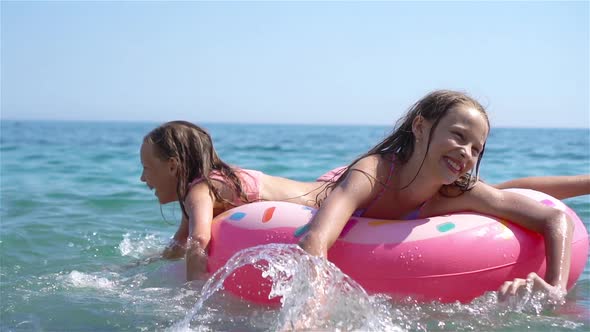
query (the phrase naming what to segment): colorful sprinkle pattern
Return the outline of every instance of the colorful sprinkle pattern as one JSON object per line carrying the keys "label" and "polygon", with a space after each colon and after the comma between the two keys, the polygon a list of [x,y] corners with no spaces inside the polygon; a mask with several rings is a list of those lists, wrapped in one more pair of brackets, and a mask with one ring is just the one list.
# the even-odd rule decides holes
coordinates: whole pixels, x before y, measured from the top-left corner
{"label": "colorful sprinkle pattern", "polygon": [[238,221],[242,219],[246,216],[246,213],[240,212],[234,212],[229,218],[229,219],[234,221]]}
{"label": "colorful sprinkle pattern", "polygon": [[437,227],[438,231],[442,233],[449,231],[455,228],[455,224],[451,222],[448,222],[437,225]]}
{"label": "colorful sprinkle pattern", "polygon": [[298,238],[305,234],[309,229],[311,225],[311,223],[308,223],[296,229],[294,233],[294,237]]}
{"label": "colorful sprinkle pattern", "polygon": [[[263,212],[262,223],[270,222],[277,207],[273,206],[268,208]],[[358,223],[358,219],[350,219],[345,226],[339,236],[341,238],[347,235],[352,228]],[[457,226],[452,222],[446,222],[436,226],[436,228],[439,232],[444,233],[452,230]],[[305,234],[310,228],[310,222],[298,228],[294,232],[294,236],[298,238]],[[241,212],[234,212],[229,218],[229,220],[238,221],[244,218],[248,214]],[[382,220],[372,221],[368,222],[369,226],[378,226],[396,222],[398,221]],[[513,235],[512,233],[506,225],[506,221],[502,220],[499,220],[503,227],[502,237],[508,237],[508,234]],[[553,207],[557,205],[550,200],[546,199],[541,201],[542,204]],[[310,207],[304,206],[301,208],[312,211],[312,214],[317,211]]]}
{"label": "colorful sprinkle pattern", "polygon": [[276,208],[277,207],[273,207],[275,206],[268,208],[264,211],[262,219],[263,224],[264,223],[269,222],[272,218],[273,215]]}

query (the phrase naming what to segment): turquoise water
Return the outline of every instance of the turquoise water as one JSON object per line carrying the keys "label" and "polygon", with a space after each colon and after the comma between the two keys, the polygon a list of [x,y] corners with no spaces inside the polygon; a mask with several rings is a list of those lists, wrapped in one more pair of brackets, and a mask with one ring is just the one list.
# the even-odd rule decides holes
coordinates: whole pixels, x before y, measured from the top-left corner
{"label": "turquoise water", "polygon": [[[0,234],[0,331],[136,331],[175,330],[199,300],[203,282],[180,284],[177,278],[162,273],[171,262],[151,261],[161,251],[176,228],[180,213],[175,203],[160,207],[152,193],[139,180],[141,170],[138,152],[142,137],[157,124],[151,123],[103,123],[2,121],[0,148],[1,169]],[[327,170],[345,164],[374,144],[389,131],[383,127],[207,124],[220,155],[226,162],[300,180],[312,180]],[[557,308],[506,308],[486,296],[466,305],[417,304],[412,302],[393,304],[378,298],[380,311],[402,330],[490,330],[519,331],[525,329],[553,331],[567,330],[584,331],[590,329],[590,264],[565,304]],[[491,132],[481,170],[484,180],[494,183],[522,176],[590,173],[590,131],[586,129],[496,129]],[[251,331],[276,330],[278,317],[286,315],[281,309],[252,306],[220,293],[209,301],[208,309],[196,312],[191,329],[203,331],[232,330]],[[565,201],[579,215],[586,225],[590,225],[590,195]],[[364,319],[347,303],[339,308],[352,323]],[[336,321],[325,328],[335,329],[344,323]]]}

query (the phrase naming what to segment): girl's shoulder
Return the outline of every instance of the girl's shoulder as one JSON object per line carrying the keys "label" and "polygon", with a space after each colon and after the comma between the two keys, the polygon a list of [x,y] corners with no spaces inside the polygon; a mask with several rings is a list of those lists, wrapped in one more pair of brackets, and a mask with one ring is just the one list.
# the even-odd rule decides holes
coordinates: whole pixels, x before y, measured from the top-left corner
{"label": "girl's shoulder", "polygon": [[[387,184],[391,177],[394,168],[393,161],[386,155],[374,154],[362,158],[350,166],[350,171],[347,177],[355,183],[363,182],[374,188],[376,183]],[[384,189],[380,185],[379,190]]]}
{"label": "girl's shoulder", "polygon": [[352,169],[357,169],[365,171],[372,171],[376,173],[381,168],[389,169],[393,162],[392,158],[389,155],[374,154],[363,157],[349,167]]}

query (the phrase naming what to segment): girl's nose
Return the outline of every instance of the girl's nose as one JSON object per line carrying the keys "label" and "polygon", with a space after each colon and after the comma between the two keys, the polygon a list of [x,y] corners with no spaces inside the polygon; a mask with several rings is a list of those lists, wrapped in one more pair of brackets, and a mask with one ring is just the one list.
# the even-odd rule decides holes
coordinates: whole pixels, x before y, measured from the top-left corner
{"label": "girl's nose", "polygon": [[460,150],[460,153],[461,157],[465,159],[467,156],[467,149],[464,147],[463,146]]}

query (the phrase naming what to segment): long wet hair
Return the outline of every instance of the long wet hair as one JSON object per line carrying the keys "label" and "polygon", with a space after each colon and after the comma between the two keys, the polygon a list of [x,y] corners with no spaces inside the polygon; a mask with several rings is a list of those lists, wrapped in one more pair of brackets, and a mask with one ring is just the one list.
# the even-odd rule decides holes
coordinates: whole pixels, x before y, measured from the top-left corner
{"label": "long wet hair", "polygon": [[172,121],[163,124],[149,132],[142,142],[152,144],[158,158],[164,161],[174,159],[177,163],[177,172],[176,176],[178,180],[176,191],[183,215],[188,218],[184,202],[188,194],[190,183],[197,179],[203,179],[213,194],[216,200],[234,205],[234,203],[221,197],[219,190],[213,185],[210,176],[213,170],[226,179],[225,183],[229,185],[239,198],[245,202],[249,202],[238,177],[232,168],[220,159],[214,148],[211,137],[204,129],[192,123],[185,121]]}
{"label": "long wet hair", "polygon": [[[420,116],[432,123],[428,139],[426,152],[423,160],[413,179],[406,185],[398,190],[406,188],[416,179],[424,163],[429,150],[433,134],[441,119],[450,111],[459,107],[471,107],[477,110],[482,114],[490,128],[489,119],[483,106],[474,99],[464,93],[447,90],[438,90],[430,93],[411,106],[405,115],[398,120],[392,132],[374,147],[353,161],[337,180],[328,184],[327,188],[332,189],[348,175],[352,166],[365,157],[377,154],[381,156],[392,153],[395,161],[403,165],[408,162],[415,149],[415,137],[412,130],[412,124],[415,118]],[[471,189],[478,180],[480,163],[484,154],[485,148],[485,143],[477,159],[475,169],[463,175],[452,184],[442,186],[439,192],[445,196],[456,196]],[[384,186],[388,184],[378,182]]]}

